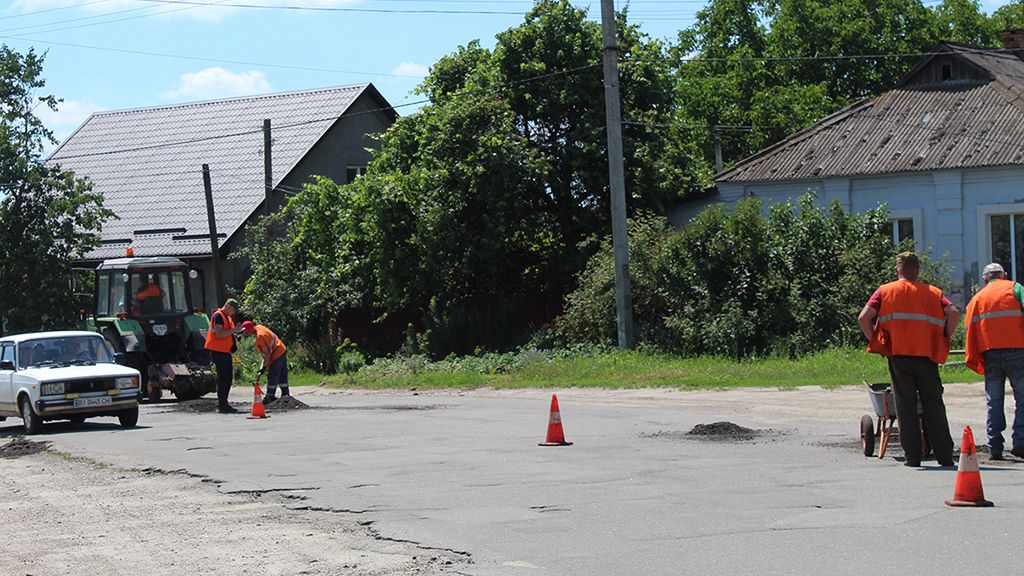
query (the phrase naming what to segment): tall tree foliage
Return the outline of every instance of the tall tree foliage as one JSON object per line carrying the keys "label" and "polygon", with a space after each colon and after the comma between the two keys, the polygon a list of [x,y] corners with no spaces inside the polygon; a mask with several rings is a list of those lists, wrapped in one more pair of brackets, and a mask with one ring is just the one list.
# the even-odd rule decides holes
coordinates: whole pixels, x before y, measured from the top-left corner
{"label": "tall tree foliage", "polygon": [[56,142],[34,112],[39,105],[55,110],[59,101],[51,95],[39,96],[38,92],[46,85],[42,75],[43,58],[31,50],[23,55],[3,46],[0,50],[0,202],[0,293],[7,295],[0,304],[4,332],[67,327],[73,323],[77,306],[69,283],[71,262],[98,244],[98,228],[112,214],[102,207],[102,196],[93,192],[88,182],[57,166],[45,165],[42,158],[44,145]]}
{"label": "tall tree foliage", "polygon": [[[540,0],[519,26],[498,34],[495,48],[487,51],[474,41],[438,61],[419,89],[431,101],[414,115],[402,118],[381,138],[381,146],[366,174],[340,192],[324,181],[308,187],[288,207],[290,253],[281,253],[298,267],[312,265],[337,284],[354,285],[359,298],[332,300],[316,312],[323,315],[345,306],[373,307],[385,314],[410,311],[424,320],[431,351],[439,355],[468,345],[439,343],[442,334],[453,334],[452,321],[487,323],[497,305],[513,312],[519,304],[543,294],[563,295],[610,225],[600,26],[566,0]],[[619,18],[618,39],[623,53],[636,59],[621,76],[624,116],[636,122],[626,146],[627,184],[631,206],[662,212],[687,189],[689,172],[676,149],[668,145],[669,134],[650,125],[671,102],[670,78],[662,47]],[[256,306],[269,306],[260,286],[264,278],[290,266],[262,265],[268,261],[256,255],[249,293]],[[315,218],[297,209],[327,193],[346,197]],[[485,344],[496,346],[509,343],[515,335],[511,330]],[[314,292],[320,301],[334,297],[319,285]],[[328,246],[318,239],[339,238]]]}

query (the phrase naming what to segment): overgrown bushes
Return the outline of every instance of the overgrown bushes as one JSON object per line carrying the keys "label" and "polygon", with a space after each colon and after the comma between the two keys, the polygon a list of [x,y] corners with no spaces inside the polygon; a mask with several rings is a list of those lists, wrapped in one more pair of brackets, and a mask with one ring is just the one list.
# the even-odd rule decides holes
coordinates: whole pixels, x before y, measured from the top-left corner
{"label": "overgrown bushes", "polygon": [[[832,347],[863,344],[856,317],[875,287],[894,278],[893,255],[901,248],[892,246],[886,210],[881,208],[861,214],[848,213],[835,202],[823,208],[808,194],[796,204],[766,204],[756,199],[745,200],[732,209],[719,205],[708,209],[677,233],[661,218],[641,215],[630,223],[630,267],[637,338],[639,343],[677,354],[741,357],[768,355],[798,356]],[[580,276],[579,288],[567,297],[567,308],[558,325],[570,340],[602,342],[615,341],[614,270],[610,243],[606,243]],[[925,269],[933,279],[942,269],[925,256]]]}

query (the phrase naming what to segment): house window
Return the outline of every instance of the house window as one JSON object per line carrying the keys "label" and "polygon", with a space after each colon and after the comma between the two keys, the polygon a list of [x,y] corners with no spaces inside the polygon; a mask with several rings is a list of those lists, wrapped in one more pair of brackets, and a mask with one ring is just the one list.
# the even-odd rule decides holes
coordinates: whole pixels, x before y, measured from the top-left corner
{"label": "house window", "polygon": [[1022,277],[1021,268],[1024,264],[1024,214],[1005,214],[990,216],[991,248],[992,262],[1001,263],[1012,278],[1019,281]]}
{"label": "house window", "polygon": [[944,81],[950,80],[952,77],[952,68],[951,64],[942,64],[941,69],[941,80]]}
{"label": "house window", "polygon": [[898,246],[905,241],[915,241],[914,228],[914,222],[913,218],[898,218],[890,220],[891,228],[891,233],[893,244]]}
{"label": "house window", "polygon": [[348,166],[346,169],[346,183],[350,183],[356,180],[359,176],[363,175],[366,171],[366,166]]}

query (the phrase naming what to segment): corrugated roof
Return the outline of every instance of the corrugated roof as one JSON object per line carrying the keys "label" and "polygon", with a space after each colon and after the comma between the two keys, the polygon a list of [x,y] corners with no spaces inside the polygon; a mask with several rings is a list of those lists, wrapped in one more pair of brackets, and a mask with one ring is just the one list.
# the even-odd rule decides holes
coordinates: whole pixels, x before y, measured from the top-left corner
{"label": "corrugated roof", "polygon": [[1024,162],[1024,63],[1010,53],[948,43],[939,48],[985,71],[989,78],[981,80],[915,83],[905,79],[898,87],[870,100],[861,101],[725,170],[714,179],[718,182],[750,182],[818,179],[829,177],[864,175],[1020,164]]}
{"label": "corrugated roof", "polygon": [[107,221],[102,230],[103,245],[87,255],[88,260],[122,256],[130,240],[137,254],[149,256],[211,254],[201,165],[209,164],[218,231],[222,245],[261,203],[264,197],[262,119],[272,119],[274,186],[278,184],[370,84],[361,84],[312,90],[99,113],[94,114],[46,161],[87,177],[104,196],[105,203],[119,218]]}

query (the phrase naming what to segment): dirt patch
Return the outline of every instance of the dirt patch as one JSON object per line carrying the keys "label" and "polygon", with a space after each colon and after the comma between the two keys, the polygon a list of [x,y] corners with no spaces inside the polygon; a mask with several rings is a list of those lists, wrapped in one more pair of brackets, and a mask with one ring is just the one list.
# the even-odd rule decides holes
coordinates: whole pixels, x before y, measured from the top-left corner
{"label": "dirt patch", "polygon": [[265,410],[268,412],[279,412],[310,409],[313,408],[292,396],[283,396],[265,404]]}
{"label": "dirt patch", "polygon": [[662,431],[640,435],[644,438],[655,438],[675,440],[697,440],[727,442],[736,442],[751,441],[755,439],[776,434],[774,430],[760,430],[747,428],[731,422],[724,421],[708,424],[699,424],[688,432],[674,431]]}
{"label": "dirt patch", "polygon": [[50,443],[48,442],[37,442],[28,440],[22,437],[16,437],[3,446],[0,446],[0,458],[11,459],[39,453],[47,449]]}

